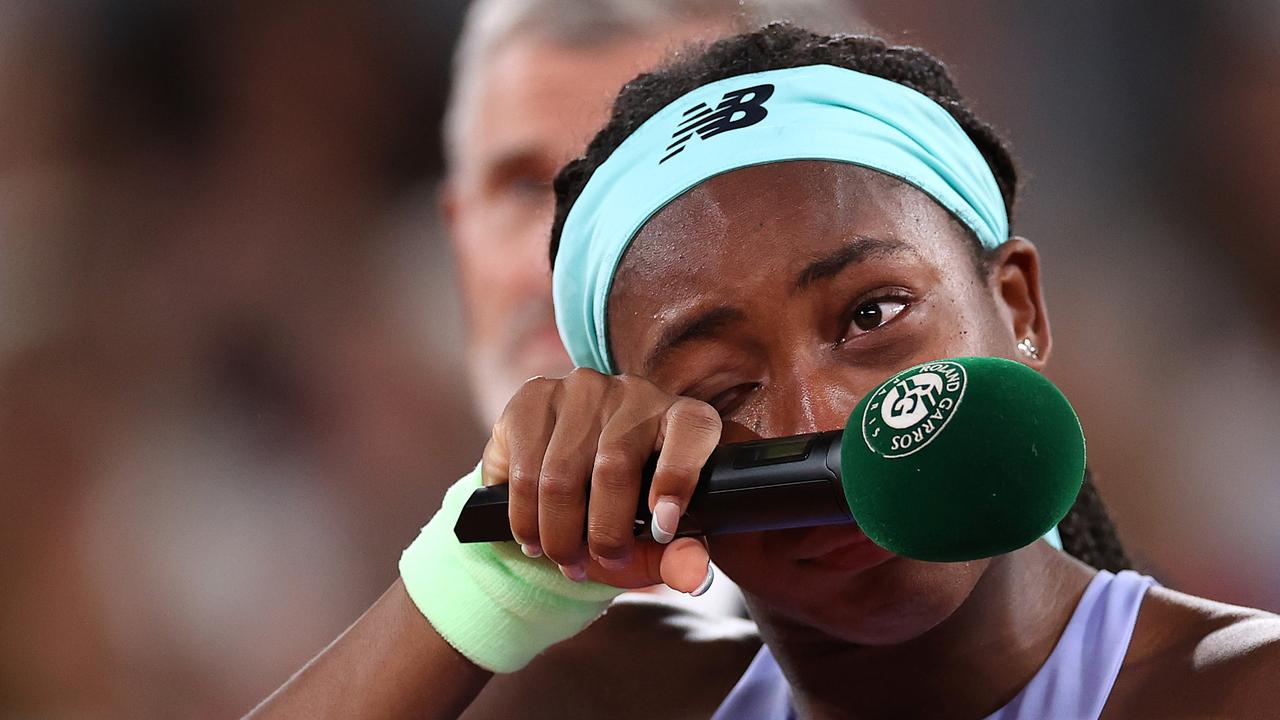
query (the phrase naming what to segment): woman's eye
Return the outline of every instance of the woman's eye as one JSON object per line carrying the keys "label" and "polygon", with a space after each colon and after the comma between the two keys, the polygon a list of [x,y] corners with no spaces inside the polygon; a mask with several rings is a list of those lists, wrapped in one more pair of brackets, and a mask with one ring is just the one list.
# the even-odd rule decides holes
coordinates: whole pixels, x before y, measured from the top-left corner
{"label": "woman's eye", "polygon": [[906,303],[893,299],[880,299],[862,303],[855,308],[852,320],[852,326],[848,335],[857,335],[878,328],[893,319],[906,307]]}
{"label": "woman's eye", "polygon": [[760,386],[755,383],[746,383],[735,386],[712,397],[707,401],[723,418],[739,408],[750,393]]}

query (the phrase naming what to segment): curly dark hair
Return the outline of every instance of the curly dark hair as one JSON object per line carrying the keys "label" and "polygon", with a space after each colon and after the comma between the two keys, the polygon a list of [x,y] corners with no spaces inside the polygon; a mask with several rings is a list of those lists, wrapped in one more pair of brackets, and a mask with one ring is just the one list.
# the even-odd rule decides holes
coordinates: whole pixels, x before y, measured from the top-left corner
{"label": "curly dark hair", "polygon": [[[966,105],[941,61],[919,48],[891,45],[876,37],[847,35],[825,36],[785,23],[776,23],[748,33],[722,39],[653,72],[640,75],[622,88],[613,106],[610,119],[589,144],[583,156],[564,166],[554,181],[556,204],[550,251],[553,266],[568,212],[595,171],[626,139],[658,111],[694,89],[713,82],[741,75],[785,68],[823,64],[846,68],[902,84],[931,98],[952,115],[975,144],[993,172],[1011,219],[1017,192],[1017,169],[1007,143]],[[1088,472],[1083,487],[1072,508],[1059,526],[1064,548],[1071,555],[1099,569],[1118,571],[1131,565]],[[974,236],[973,246],[979,269],[985,268],[986,253]]]}

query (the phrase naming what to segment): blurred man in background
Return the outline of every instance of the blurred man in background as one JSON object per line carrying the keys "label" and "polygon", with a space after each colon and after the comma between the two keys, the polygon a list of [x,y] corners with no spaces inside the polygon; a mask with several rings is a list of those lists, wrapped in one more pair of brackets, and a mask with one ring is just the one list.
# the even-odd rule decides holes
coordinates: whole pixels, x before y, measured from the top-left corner
{"label": "blurred man in background", "polygon": [[457,50],[453,89],[445,120],[446,173],[443,196],[444,213],[455,250],[467,315],[468,360],[481,421],[491,426],[522,382],[535,375],[561,375],[573,368],[559,340],[552,311],[548,240],[554,203],[551,183],[558,169],[581,152],[606,119],[619,87],[687,43],[707,41],[779,19],[830,32],[853,31],[862,27],[853,0],[480,0],[472,5]]}

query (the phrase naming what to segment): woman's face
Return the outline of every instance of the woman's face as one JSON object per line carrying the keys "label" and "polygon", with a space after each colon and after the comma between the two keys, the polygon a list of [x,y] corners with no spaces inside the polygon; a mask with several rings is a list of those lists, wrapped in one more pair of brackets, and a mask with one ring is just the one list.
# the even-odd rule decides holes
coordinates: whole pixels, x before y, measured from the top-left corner
{"label": "woman's face", "polygon": [[[1040,305],[1035,251],[1026,241],[1014,241],[997,253],[990,273],[979,273],[966,230],[921,191],[873,170],[833,162],[795,161],[742,169],[710,179],[667,206],[641,229],[619,268],[608,306],[611,348],[621,372],[645,376],[667,391],[707,401],[723,415],[727,442],[843,428],[857,400],[896,371],[928,360],[967,355],[1012,356],[1024,324],[1040,348],[1048,348],[1047,328]],[[709,539],[712,559],[743,588],[756,614],[777,632],[820,632],[862,644],[896,643],[917,636],[949,617],[968,595],[989,562],[937,564],[896,557],[871,545],[853,524],[720,536]]]}

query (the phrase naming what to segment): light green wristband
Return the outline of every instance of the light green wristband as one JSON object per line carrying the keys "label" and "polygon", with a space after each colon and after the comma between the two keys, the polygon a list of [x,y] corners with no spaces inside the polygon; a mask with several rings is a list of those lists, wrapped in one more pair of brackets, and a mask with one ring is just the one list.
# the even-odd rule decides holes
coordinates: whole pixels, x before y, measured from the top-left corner
{"label": "light green wristband", "polygon": [[476,665],[497,672],[512,672],[521,668],[546,648],[578,633],[600,615],[623,590],[595,582],[576,583],[564,577],[555,564],[545,558],[529,559],[514,542],[461,544],[452,531],[461,509],[474,489],[483,485],[479,466],[448,490],[441,508],[402,555],[399,568],[406,589],[413,602],[442,637]]}

